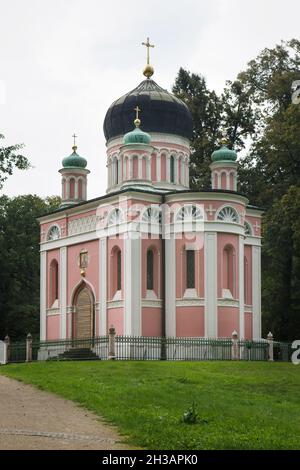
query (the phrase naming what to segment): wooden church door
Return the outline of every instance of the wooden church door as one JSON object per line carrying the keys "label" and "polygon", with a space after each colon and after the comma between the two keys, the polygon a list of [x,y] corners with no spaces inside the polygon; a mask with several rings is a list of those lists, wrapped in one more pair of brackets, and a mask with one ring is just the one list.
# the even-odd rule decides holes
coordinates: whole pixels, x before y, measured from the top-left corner
{"label": "wooden church door", "polygon": [[92,296],[88,288],[83,288],[79,293],[77,297],[75,308],[74,337],[77,339],[87,339],[93,337],[94,333],[94,304],[91,296]]}

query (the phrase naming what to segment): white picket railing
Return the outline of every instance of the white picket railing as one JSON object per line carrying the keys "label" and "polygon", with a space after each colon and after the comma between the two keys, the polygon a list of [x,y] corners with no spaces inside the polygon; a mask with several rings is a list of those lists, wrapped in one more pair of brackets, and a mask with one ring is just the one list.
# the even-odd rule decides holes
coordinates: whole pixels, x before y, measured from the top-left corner
{"label": "white picket railing", "polygon": [[0,364],[6,364],[7,362],[6,354],[7,350],[6,345],[3,341],[0,341]]}

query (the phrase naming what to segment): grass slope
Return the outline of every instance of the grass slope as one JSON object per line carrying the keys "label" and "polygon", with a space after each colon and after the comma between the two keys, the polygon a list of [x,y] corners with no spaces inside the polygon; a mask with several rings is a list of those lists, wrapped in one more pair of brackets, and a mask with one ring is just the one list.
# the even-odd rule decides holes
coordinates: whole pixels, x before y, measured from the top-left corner
{"label": "grass slope", "polygon": [[[151,449],[298,449],[300,444],[300,367],[288,363],[220,362],[127,362],[97,361],[95,362],[47,362],[4,366],[0,368],[1,373],[72,400],[118,426],[120,432],[128,437],[129,443]],[[200,419],[197,424],[191,425],[182,423],[180,418],[193,401],[196,403]]]}

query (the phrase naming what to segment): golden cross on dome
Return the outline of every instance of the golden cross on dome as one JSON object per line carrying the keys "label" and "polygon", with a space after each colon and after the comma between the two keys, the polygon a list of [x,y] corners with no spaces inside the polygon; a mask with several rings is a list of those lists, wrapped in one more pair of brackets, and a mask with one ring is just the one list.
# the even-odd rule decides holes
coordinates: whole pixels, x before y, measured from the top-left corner
{"label": "golden cross on dome", "polygon": [[141,112],[141,111],[138,106],[135,108],[134,107],[134,111],[136,111],[136,119],[139,119],[139,112]]}
{"label": "golden cross on dome", "polygon": [[150,65],[150,48],[154,48],[155,46],[151,44],[150,43],[149,38],[148,36],[146,44],[145,42],[142,42],[142,46],[143,45],[147,47],[147,65]]}
{"label": "golden cross on dome", "polygon": [[139,118],[139,112],[141,112],[140,108],[137,105],[135,109],[134,107],[134,111],[136,112],[136,117],[134,121],[135,126],[138,127],[140,126],[141,122]]}
{"label": "golden cross on dome", "polygon": [[74,133],[72,136],[74,140],[74,143],[72,148],[74,149],[72,150],[76,150],[77,148],[76,143],[76,139],[78,136]]}

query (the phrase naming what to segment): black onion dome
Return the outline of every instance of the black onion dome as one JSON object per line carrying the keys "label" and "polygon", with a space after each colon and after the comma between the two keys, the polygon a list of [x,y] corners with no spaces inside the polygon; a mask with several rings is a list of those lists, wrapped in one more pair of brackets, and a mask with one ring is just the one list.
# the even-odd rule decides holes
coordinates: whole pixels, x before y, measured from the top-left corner
{"label": "black onion dome", "polygon": [[142,122],[141,126],[144,132],[156,132],[172,134],[184,137],[190,139],[192,135],[193,124],[191,114],[186,104],[178,98],[162,88],[154,81],[150,79],[146,79],[140,83],[137,87],[114,102],[107,111],[103,126],[105,137],[107,141],[118,136],[123,135],[132,130],[134,117],[135,117],[134,109],[137,105],[141,111],[140,117]]}

